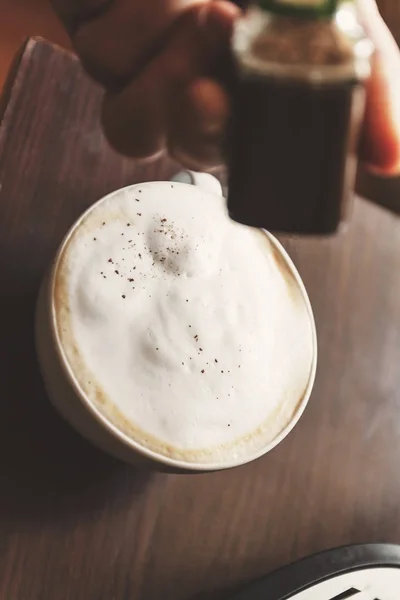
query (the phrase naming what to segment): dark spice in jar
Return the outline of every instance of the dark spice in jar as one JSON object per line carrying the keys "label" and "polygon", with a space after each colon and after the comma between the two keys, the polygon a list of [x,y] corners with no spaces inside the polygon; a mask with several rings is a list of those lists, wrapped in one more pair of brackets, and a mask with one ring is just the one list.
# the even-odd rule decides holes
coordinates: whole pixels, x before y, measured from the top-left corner
{"label": "dark spice in jar", "polygon": [[[372,46],[364,36],[353,13],[354,29],[351,35],[342,29],[339,11],[352,10],[347,6],[325,0],[325,11],[321,13],[324,1],[319,2],[319,11],[309,8],[302,15],[299,1],[291,12],[288,2],[264,0],[261,4],[272,9],[254,9],[244,16],[234,39],[234,59],[235,81],[233,89],[233,108],[226,146],[229,169],[228,209],[231,217],[238,222],[279,232],[305,234],[327,234],[335,232],[348,215],[353,195],[357,161],[358,138],[364,112],[364,83],[369,75]],[[285,5],[282,14],[274,14],[274,8]]]}

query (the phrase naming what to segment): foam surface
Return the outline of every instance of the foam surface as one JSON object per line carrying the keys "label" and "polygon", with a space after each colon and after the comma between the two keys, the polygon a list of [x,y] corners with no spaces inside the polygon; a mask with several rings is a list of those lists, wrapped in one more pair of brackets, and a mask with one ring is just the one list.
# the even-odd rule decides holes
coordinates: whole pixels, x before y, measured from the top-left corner
{"label": "foam surface", "polygon": [[141,444],[158,453],[190,462],[222,462],[255,452],[271,441],[288,425],[302,400],[310,378],[313,359],[313,331],[309,308],[297,282],[285,262],[264,233],[236,224],[227,217],[224,199],[203,194],[199,189],[181,184],[151,183],[132,187],[112,195],[89,212],[74,231],[62,253],[55,281],[54,305],[59,336],[68,362],[81,388],[98,408],[120,429]]}

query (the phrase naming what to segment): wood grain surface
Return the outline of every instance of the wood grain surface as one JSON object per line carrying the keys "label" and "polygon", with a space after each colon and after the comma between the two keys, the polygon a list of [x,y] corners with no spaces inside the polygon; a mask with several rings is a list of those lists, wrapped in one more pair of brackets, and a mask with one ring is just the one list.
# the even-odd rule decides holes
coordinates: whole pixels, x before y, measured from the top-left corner
{"label": "wood grain surface", "polygon": [[0,130],[0,482],[0,599],[8,600],[224,600],[240,586],[278,566],[315,551],[342,544],[360,542],[400,542],[400,219],[360,200],[348,233],[329,240],[284,240],[305,281],[315,311],[319,340],[319,366],[316,385],[308,409],[293,433],[269,455],[249,465],[226,472],[193,476],[142,473],[101,454],[72,431],[52,410],[44,392],[34,350],[33,321],[35,301],[40,280],[66,230],[86,207],[110,190],[134,182],[168,177],[177,167],[165,159],[145,166],[122,159],[109,149],[98,127],[100,92],[82,73],[75,59],[43,42],[29,41],[9,88],[8,100]]}
{"label": "wood grain surface", "polygon": [[378,5],[383,17],[390,28],[396,39],[399,44],[400,42],[400,3],[396,0],[377,0]]}

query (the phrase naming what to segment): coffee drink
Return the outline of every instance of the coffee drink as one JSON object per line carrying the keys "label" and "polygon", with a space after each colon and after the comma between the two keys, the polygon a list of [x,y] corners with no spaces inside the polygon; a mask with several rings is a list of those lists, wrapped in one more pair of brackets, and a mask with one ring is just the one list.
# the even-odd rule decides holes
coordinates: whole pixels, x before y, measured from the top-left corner
{"label": "coffee drink", "polygon": [[53,277],[52,307],[57,343],[80,391],[98,412],[139,446],[160,456],[195,464],[224,464],[257,456],[289,427],[301,409],[303,400],[309,392],[315,365],[315,335],[312,314],[304,289],[288,259],[266,233],[234,223],[229,219],[224,200],[187,185],[166,182],[142,184],[121,190],[101,201],[82,217],[63,245]]}

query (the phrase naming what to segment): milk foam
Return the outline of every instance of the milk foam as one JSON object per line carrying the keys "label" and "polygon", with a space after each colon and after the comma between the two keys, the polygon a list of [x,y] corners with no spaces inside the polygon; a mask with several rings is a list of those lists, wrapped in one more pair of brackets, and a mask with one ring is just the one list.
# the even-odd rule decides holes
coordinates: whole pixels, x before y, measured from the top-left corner
{"label": "milk foam", "polygon": [[234,223],[228,217],[223,199],[202,193],[199,189],[180,184],[150,183],[128,188],[106,198],[85,215],[64,246],[55,277],[53,304],[58,333],[65,357],[80,387],[89,399],[114,425],[143,446],[165,456],[197,463],[226,462],[255,453],[277,437],[293,418],[307,389],[313,365],[313,329],[309,306],[296,280],[284,260],[263,232]]}

